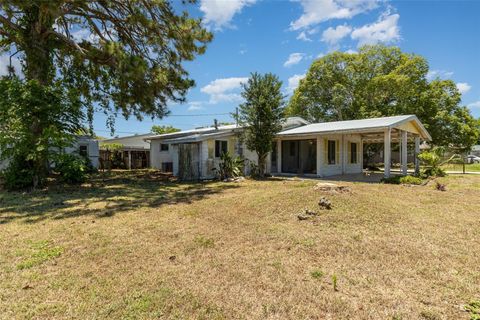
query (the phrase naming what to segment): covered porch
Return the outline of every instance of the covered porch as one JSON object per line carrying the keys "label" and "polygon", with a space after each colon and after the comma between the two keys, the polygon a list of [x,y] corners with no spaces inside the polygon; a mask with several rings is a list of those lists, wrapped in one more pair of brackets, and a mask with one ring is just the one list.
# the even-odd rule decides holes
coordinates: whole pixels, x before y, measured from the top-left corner
{"label": "covered porch", "polygon": [[420,151],[421,140],[428,141],[432,138],[415,115],[389,117],[357,120],[316,123],[281,132],[277,135],[277,139],[272,155],[272,172],[276,173],[323,177],[350,174],[362,174],[364,166],[364,147],[371,143],[383,144],[384,172],[384,177],[390,177],[392,165],[392,145],[398,144],[401,174],[406,175],[408,171],[408,154],[413,155],[415,172],[419,172],[419,163],[417,156]]}

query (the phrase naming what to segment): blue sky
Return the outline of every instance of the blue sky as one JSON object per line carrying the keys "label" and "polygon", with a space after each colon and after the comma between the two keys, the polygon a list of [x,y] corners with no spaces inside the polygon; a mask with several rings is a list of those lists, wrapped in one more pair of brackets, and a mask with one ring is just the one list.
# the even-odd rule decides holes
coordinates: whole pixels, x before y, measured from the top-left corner
{"label": "blue sky", "polygon": [[[428,59],[430,66],[430,77],[449,78],[456,82],[463,95],[463,104],[468,105],[475,117],[480,117],[480,1],[454,1],[310,0],[279,1],[267,0],[198,0],[197,4],[184,7],[194,16],[203,17],[205,24],[214,34],[214,39],[208,46],[206,53],[185,65],[192,79],[196,80],[196,86],[189,91],[187,104],[170,106],[172,116],[159,120],[146,119],[141,122],[131,119],[127,121],[120,117],[116,121],[116,135],[123,136],[135,133],[148,133],[153,124],[167,124],[183,129],[212,124],[214,117],[220,121],[232,121],[229,115],[241,101],[239,97],[240,84],[252,72],[274,72],[283,81],[285,94],[291,93],[314,59],[334,50],[355,51],[360,44],[380,42],[400,46],[404,51],[420,54]],[[102,113],[96,112],[94,126],[97,135],[110,136]],[[180,2],[176,0],[175,6],[181,8]],[[0,61],[0,69],[5,61]]]}

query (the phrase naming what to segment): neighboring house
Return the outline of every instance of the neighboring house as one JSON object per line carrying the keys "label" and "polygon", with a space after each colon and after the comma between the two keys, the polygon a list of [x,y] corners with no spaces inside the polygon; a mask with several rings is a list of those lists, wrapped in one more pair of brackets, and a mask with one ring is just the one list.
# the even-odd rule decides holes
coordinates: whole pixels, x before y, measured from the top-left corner
{"label": "neighboring house", "polygon": [[75,153],[82,156],[89,158],[93,167],[98,168],[99,166],[99,145],[98,141],[89,136],[83,135],[85,136],[77,136],[77,138],[71,147],[65,148],[65,153]]}
{"label": "neighboring house", "polygon": [[[396,142],[400,144],[400,161],[402,165],[402,172],[406,175],[407,169],[408,142],[413,142],[415,155],[419,153],[421,141],[430,141],[431,137],[417,117],[413,115],[398,116],[357,120],[319,123],[310,123],[299,117],[287,118],[282,131],[277,134],[273,150],[267,160],[267,172],[274,174],[290,174],[322,177],[343,174],[361,173],[363,169],[363,144],[384,142],[385,176],[390,176],[391,161],[391,144]],[[239,141],[239,136],[243,129],[234,125],[204,128],[154,136],[145,139],[150,141],[152,167],[169,172],[183,179],[207,179],[213,177],[220,161],[221,152],[227,151],[235,155],[239,155],[255,163],[257,159],[256,154]],[[416,170],[419,164],[416,160]]]}
{"label": "neighboring house", "polygon": [[472,148],[470,154],[478,156],[480,156],[480,145],[476,145],[472,146]]}
{"label": "neighboring house", "polygon": [[[72,146],[65,148],[63,151],[70,154],[73,153],[89,158],[93,167],[98,168],[99,164],[99,145],[97,140],[93,139],[89,136],[84,135],[80,135],[75,137],[76,138]],[[8,165],[9,161],[7,160],[0,161],[0,170],[5,169]]]}
{"label": "neighboring house", "polygon": [[[124,168],[129,169],[139,169],[146,168],[150,167],[150,143],[144,139],[153,135],[150,133],[148,134],[143,134],[109,139],[101,140],[99,141],[101,145],[108,144],[121,144],[123,149],[119,150],[122,163]],[[101,162],[104,163],[108,160],[108,151],[100,149],[100,154]]]}
{"label": "neighboring house", "polygon": [[[183,179],[206,179],[213,178],[215,174],[214,168],[218,168],[220,161],[220,155],[226,151],[233,155],[241,155],[246,161],[246,175],[250,170],[249,162],[257,163],[257,154],[247,149],[244,143],[240,141],[239,137],[243,129],[235,125],[225,125],[216,127],[206,127],[149,137],[151,149],[151,166],[166,172],[171,172],[175,175]],[[287,119],[283,125],[284,129],[297,127],[309,123],[305,120],[298,117],[292,117]],[[266,164],[270,166],[270,160]],[[268,166],[267,170],[271,171]]]}

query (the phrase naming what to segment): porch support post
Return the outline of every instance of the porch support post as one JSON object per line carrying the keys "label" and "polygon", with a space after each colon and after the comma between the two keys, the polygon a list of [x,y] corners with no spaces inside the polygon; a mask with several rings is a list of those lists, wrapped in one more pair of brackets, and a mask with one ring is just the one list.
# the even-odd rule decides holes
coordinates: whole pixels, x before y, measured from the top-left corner
{"label": "porch support post", "polygon": [[402,143],[401,150],[401,159],[402,173],[403,175],[407,175],[407,158],[408,152],[407,154],[408,149],[407,138],[407,131],[401,131],[401,145]]}
{"label": "porch support post", "polygon": [[130,171],[131,167],[131,151],[127,151],[128,153],[128,168]]}
{"label": "porch support post", "polygon": [[415,150],[414,154],[415,168],[415,175],[419,175],[420,171],[420,165],[419,161],[418,156],[420,152],[420,138],[419,136],[415,136]]}
{"label": "porch support post", "polygon": [[384,133],[384,175],[386,178],[390,177],[391,159],[391,128],[387,128]]}
{"label": "porch support post", "polygon": [[277,143],[277,173],[281,173],[282,171],[282,143],[281,139],[278,139],[276,143]]}
{"label": "porch support post", "polygon": [[322,149],[321,140],[320,136],[317,136],[316,143],[316,172],[317,176],[321,177],[322,175],[322,154]]}

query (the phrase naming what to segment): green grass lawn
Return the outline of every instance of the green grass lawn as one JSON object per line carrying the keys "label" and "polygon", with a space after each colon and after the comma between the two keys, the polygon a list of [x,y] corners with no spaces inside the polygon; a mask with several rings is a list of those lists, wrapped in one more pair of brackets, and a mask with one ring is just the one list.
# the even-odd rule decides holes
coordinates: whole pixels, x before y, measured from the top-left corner
{"label": "green grass lawn", "polygon": [[[319,181],[296,179],[275,179],[234,183],[177,183],[151,171],[117,173],[106,178],[97,175],[90,183],[74,187],[53,185],[47,190],[30,193],[9,193],[0,191],[0,319],[165,319],[470,319],[480,299],[480,214],[480,176],[450,176],[439,180],[447,186],[447,192],[436,191],[433,182],[425,186],[412,186],[354,183],[344,183],[352,191],[339,193],[325,193],[312,188]],[[320,211],[317,204],[320,197],[328,197],[334,209]],[[303,222],[296,218],[306,208],[320,213]]]}
{"label": "green grass lawn", "polygon": [[[463,172],[463,166],[464,165],[460,164],[450,163],[452,164],[447,164],[441,167],[444,169],[448,171]],[[465,171],[468,172],[480,172],[480,164],[465,164]]]}

